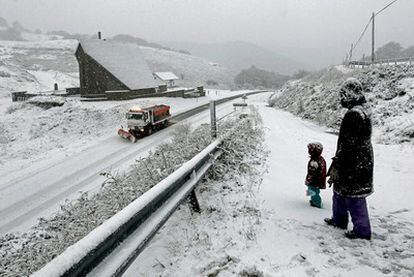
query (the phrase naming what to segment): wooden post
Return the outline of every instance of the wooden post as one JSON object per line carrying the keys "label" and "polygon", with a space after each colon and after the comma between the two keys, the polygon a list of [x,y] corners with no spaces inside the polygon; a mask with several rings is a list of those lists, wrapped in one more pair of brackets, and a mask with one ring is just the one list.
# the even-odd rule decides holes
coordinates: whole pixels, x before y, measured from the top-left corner
{"label": "wooden post", "polygon": [[372,47],[371,52],[372,50],[371,59],[372,66],[375,62],[375,13],[373,13],[372,16]]}
{"label": "wooden post", "polygon": [[362,68],[366,67],[365,66],[365,52],[363,55],[363,59]]}
{"label": "wooden post", "polygon": [[211,136],[212,138],[216,138],[217,137],[217,133],[216,116],[216,104],[214,100],[211,100],[210,103],[210,110],[211,128]]}

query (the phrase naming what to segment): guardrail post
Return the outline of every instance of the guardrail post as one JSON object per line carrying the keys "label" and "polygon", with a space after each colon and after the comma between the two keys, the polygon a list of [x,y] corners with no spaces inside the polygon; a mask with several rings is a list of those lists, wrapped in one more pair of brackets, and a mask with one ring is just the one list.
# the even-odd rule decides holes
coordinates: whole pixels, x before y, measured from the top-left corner
{"label": "guardrail post", "polygon": [[201,212],[201,210],[199,202],[197,198],[197,196],[195,190],[194,190],[190,192],[189,198],[191,207],[194,212],[199,213]]}
{"label": "guardrail post", "polygon": [[216,138],[217,137],[217,133],[216,116],[216,104],[214,100],[211,100],[210,103],[210,108],[211,126],[211,136],[212,138]]}
{"label": "guardrail post", "polygon": [[[198,199],[196,194],[195,189],[193,189],[190,194],[189,197],[191,207],[194,212],[199,213],[201,212],[201,210]],[[191,175],[191,179],[195,179],[196,178],[196,174],[195,170],[194,170]]]}

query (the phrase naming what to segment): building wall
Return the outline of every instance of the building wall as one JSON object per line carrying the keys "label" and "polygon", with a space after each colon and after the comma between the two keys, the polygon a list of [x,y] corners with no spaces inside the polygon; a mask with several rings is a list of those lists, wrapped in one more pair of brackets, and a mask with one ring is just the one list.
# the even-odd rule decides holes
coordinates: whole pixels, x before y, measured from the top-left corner
{"label": "building wall", "polygon": [[131,90],[111,91],[107,91],[105,94],[107,99],[112,100],[125,100],[143,97],[156,97],[157,93],[156,92],[156,88],[148,88],[146,89]]}
{"label": "building wall", "polygon": [[84,52],[81,46],[79,46],[75,54],[79,64],[80,86],[80,93],[82,97],[105,97],[105,91],[125,90],[129,90],[129,88],[121,82],[114,76],[102,66],[98,63],[92,58]]}

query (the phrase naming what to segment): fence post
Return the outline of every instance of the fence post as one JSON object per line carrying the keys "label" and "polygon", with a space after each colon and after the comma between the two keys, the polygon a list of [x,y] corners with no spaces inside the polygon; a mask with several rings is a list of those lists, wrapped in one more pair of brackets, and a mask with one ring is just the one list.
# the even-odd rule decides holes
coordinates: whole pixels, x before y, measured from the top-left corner
{"label": "fence post", "polygon": [[214,100],[211,100],[210,103],[210,110],[211,128],[211,136],[212,138],[216,138],[217,137],[217,133],[216,116],[216,104]]}

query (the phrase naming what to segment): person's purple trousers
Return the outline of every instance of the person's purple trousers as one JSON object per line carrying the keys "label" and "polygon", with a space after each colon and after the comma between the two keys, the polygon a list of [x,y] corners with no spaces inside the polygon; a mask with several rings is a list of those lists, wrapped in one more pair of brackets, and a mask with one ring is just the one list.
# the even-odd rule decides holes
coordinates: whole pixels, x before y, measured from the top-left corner
{"label": "person's purple trousers", "polygon": [[371,238],[371,230],[369,218],[366,201],[366,197],[353,198],[355,197],[345,197],[338,194],[334,191],[333,198],[333,220],[336,226],[341,228],[346,229],[348,225],[348,211],[350,213],[353,225],[353,230],[358,237],[363,238]]}

